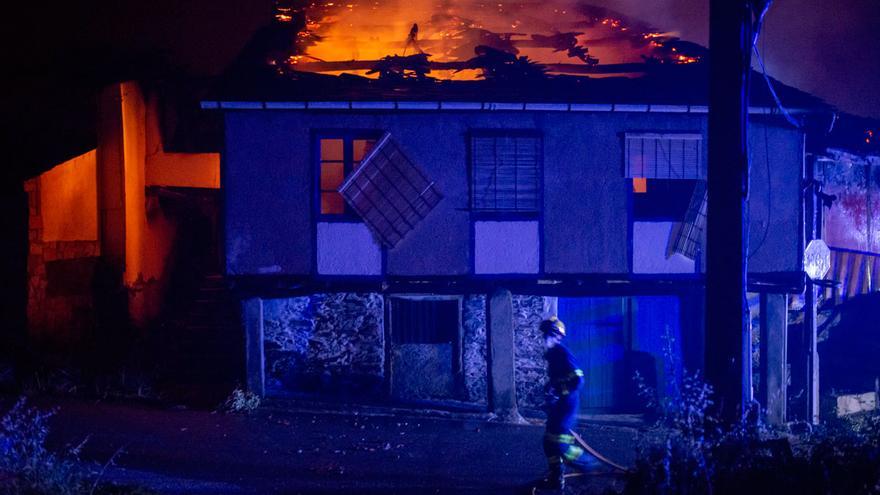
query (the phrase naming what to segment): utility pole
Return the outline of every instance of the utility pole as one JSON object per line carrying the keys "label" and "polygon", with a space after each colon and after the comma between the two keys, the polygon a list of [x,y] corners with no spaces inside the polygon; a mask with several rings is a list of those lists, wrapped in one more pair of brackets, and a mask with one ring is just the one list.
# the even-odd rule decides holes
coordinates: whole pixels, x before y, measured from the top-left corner
{"label": "utility pole", "polygon": [[729,424],[740,420],[744,407],[751,399],[751,361],[748,305],[746,300],[748,232],[746,210],[749,185],[747,144],[748,100],[752,42],[752,10],[750,0],[710,0],[710,65],[708,134],[709,156],[708,176],[706,318],[705,362],[707,379],[714,387],[717,412],[722,420]]}

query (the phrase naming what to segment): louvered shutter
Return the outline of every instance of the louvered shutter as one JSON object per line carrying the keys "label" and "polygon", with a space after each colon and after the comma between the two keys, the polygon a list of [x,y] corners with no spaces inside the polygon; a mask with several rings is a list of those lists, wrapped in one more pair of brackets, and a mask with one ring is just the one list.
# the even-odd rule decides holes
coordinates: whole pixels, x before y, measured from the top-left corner
{"label": "louvered shutter", "polygon": [[541,141],[539,137],[519,136],[474,136],[471,142],[471,188],[472,206],[474,210],[490,211],[533,212],[538,210]]}
{"label": "louvered shutter", "polygon": [[671,179],[695,179],[704,180],[707,175],[702,160],[702,135],[696,134],[626,133],[625,138],[625,177],[630,178]]}

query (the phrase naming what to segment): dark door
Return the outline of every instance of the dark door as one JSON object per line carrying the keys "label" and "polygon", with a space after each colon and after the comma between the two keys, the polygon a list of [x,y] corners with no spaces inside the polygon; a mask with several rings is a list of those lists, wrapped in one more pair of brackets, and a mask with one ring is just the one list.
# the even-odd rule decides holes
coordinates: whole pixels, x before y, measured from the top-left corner
{"label": "dark door", "polygon": [[633,359],[631,364],[630,375],[637,370],[646,379],[646,384],[654,388],[659,396],[673,396],[682,376],[682,347],[680,325],[680,302],[678,296],[641,296],[632,298],[631,313],[633,323],[631,345]]}
{"label": "dark door", "polygon": [[456,399],[459,387],[461,368],[460,335],[460,299],[454,298],[391,297],[389,306],[390,316],[390,380],[392,398],[404,401],[432,401]]}
{"label": "dark door", "polygon": [[676,393],[674,383],[680,383],[682,371],[682,344],[681,340],[679,300],[678,296],[632,296],[607,298],[558,298],[558,316],[567,326],[566,345],[575,356],[585,373],[586,383],[581,396],[581,411],[585,413],[610,412],[635,412],[644,410],[644,399],[638,396],[633,375],[638,371],[646,385],[654,389],[659,397]]}
{"label": "dark door", "polygon": [[624,356],[627,348],[625,319],[626,311],[626,298],[613,297],[609,298],[558,298],[558,316],[566,324],[567,332],[566,345],[578,361],[586,376],[586,383],[581,395],[580,407],[583,412],[598,412],[616,409],[624,402],[623,392]]}

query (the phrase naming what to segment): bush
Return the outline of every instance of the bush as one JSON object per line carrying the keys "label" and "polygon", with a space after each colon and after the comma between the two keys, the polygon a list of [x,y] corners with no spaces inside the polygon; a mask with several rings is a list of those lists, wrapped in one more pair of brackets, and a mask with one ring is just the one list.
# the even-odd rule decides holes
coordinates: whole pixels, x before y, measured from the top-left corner
{"label": "bush", "polygon": [[261,397],[249,391],[245,391],[237,387],[226,400],[222,406],[221,409],[228,412],[241,413],[250,413],[258,409],[261,403]]}
{"label": "bush", "polygon": [[753,402],[740,424],[723,429],[710,412],[712,404],[712,387],[703,380],[699,373],[685,373],[680,385],[671,373],[667,373],[667,389],[672,393],[658,401],[655,392],[645,385],[640,376],[635,377],[640,394],[651,407],[657,410],[658,420],[645,434],[639,450],[635,468],[629,473],[624,493],[637,494],[819,493],[824,494],[880,494],[880,414],[861,415],[842,424],[816,428],[799,435],[771,429],[761,422],[759,407]]}
{"label": "bush", "polygon": [[54,415],[54,411],[42,412],[26,405],[26,401],[22,397],[0,421],[0,488],[3,492],[18,493],[57,494],[61,495],[82,493],[86,487],[85,478],[78,464],[78,456],[81,445],[58,456],[46,449],[46,441],[49,431],[48,421]]}

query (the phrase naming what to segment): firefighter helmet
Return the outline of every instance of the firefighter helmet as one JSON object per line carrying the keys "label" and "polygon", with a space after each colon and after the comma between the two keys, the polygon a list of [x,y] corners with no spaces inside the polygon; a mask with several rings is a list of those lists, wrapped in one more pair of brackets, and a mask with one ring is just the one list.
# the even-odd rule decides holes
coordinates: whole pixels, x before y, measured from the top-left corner
{"label": "firefighter helmet", "polygon": [[565,337],[566,331],[564,323],[555,316],[551,316],[551,317],[542,321],[540,325],[540,329],[544,336],[553,335],[561,337]]}

